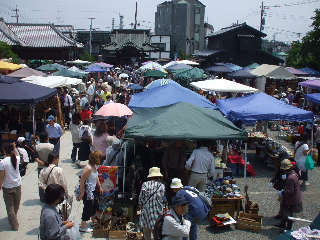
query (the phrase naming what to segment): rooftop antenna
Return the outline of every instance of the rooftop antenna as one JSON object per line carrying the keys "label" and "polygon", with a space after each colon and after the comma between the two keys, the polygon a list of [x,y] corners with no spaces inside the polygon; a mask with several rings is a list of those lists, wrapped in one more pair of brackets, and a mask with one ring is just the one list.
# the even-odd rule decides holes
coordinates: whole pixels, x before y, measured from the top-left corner
{"label": "rooftop antenna", "polygon": [[17,5],[16,4],[16,8],[11,10],[12,12],[16,12],[14,13],[16,14],[10,17],[16,18],[16,23],[19,23],[19,12],[18,14],[19,10]]}
{"label": "rooftop antenna", "polygon": [[114,30],[115,26],[115,18],[112,18],[112,30]]}

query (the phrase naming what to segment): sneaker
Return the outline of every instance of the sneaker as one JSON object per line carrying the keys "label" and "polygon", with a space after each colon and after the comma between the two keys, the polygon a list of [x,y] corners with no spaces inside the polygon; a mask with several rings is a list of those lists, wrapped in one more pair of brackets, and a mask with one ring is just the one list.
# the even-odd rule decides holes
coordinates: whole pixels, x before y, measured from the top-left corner
{"label": "sneaker", "polygon": [[81,227],[80,226],[79,231],[82,232],[88,233],[93,232],[93,229],[88,227],[83,228]]}

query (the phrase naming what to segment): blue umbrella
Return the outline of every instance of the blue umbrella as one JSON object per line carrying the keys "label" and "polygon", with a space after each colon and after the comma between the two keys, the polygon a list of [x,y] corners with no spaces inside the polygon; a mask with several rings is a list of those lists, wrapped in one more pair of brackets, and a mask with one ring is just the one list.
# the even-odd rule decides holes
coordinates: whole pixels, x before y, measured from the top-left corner
{"label": "blue umbrella", "polygon": [[140,90],[144,88],[138,84],[130,84],[128,87],[128,89],[133,90]]}
{"label": "blue umbrella", "polygon": [[97,65],[94,65],[90,66],[84,71],[89,72],[104,72],[108,71],[108,70]]}
{"label": "blue umbrella", "polygon": [[162,87],[168,85],[179,85],[180,87],[180,84],[179,84],[173,80],[169,79],[158,79],[153,81],[144,88],[147,89],[152,89],[158,87]]}

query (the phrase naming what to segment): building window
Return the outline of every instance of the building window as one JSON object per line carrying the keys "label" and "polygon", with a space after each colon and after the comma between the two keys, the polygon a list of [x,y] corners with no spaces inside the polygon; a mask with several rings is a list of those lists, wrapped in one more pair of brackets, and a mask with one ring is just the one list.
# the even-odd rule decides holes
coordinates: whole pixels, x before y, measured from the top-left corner
{"label": "building window", "polygon": [[201,10],[198,6],[195,10],[195,11],[196,14],[200,14],[201,12]]}
{"label": "building window", "polygon": [[159,49],[161,50],[159,51],[166,51],[166,44],[164,43],[152,43],[151,45],[154,47],[158,48]]}

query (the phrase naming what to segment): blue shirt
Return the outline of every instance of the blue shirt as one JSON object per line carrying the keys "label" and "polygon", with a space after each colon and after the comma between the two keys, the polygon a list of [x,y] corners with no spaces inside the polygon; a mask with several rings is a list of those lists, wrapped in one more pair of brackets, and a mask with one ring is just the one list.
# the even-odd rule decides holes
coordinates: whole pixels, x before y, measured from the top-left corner
{"label": "blue shirt", "polygon": [[61,127],[58,123],[54,123],[54,125],[52,126],[48,124],[47,124],[46,128],[46,132],[47,132],[49,138],[60,138],[62,136],[63,132]]}
{"label": "blue shirt", "polygon": [[180,190],[176,193],[176,196],[182,196],[187,200],[189,204],[189,208],[188,212],[186,216],[186,219],[190,220],[191,222],[196,221],[200,221],[207,217],[208,214],[210,210],[207,207],[202,200],[198,195],[198,194],[190,190],[191,189],[196,190],[194,191],[198,192],[198,190],[192,187],[188,186],[184,186],[184,188]]}

